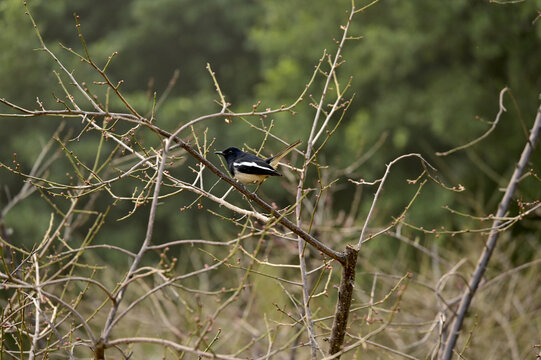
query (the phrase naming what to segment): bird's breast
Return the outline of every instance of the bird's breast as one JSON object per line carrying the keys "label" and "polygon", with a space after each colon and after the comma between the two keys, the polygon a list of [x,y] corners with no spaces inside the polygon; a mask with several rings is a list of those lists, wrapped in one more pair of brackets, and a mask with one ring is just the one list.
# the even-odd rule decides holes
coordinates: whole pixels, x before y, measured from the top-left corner
{"label": "bird's breast", "polygon": [[247,184],[258,184],[265,180],[265,179],[269,177],[269,175],[261,175],[249,174],[238,172],[236,172],[234,176],[235,178],[236,179],[242,183]]}

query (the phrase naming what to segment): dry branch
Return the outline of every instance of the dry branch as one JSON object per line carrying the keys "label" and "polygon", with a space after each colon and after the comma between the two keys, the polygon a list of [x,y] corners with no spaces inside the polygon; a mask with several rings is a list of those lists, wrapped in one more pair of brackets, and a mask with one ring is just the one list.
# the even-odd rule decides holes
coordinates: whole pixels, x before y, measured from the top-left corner
{"label": "dry branch", "polygon": [[505,217],[520,179],[527,165],[535,147],[541,127],[541,106],[539,106],[536,118],[531,130],[530,135],[506,189],[498,208],[496,216],[497,220],[493,222],[492,229],[468,286],[462,297],[457,316],[452,325],[442,355],[442,360],[450,360],[453,355],[456,343],[461,331],[463,323],[471,303],[488,265],[490,259],[494,250],[500,233],[499,229],[502,222],[501,218]]}

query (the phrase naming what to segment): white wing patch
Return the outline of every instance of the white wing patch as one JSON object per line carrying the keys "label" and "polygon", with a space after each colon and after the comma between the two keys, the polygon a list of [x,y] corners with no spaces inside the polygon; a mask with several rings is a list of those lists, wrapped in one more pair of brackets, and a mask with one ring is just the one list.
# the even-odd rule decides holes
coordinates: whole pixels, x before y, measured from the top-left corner
{"label": "white wing patch", "polygon": [[273,171],[275,170],[269,165],[270,166],[263,166],[258,164],[254,162],[249,162],[246,161],[242,162],[234,162],[233,165],[236,168],[243,166],[250,167],[258,168],[268,171],[270,170]]}

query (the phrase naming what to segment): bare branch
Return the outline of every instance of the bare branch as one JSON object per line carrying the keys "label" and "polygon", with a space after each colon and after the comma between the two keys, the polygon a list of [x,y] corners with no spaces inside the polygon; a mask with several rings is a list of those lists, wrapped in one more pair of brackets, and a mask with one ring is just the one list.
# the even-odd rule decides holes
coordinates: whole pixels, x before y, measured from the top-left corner
{"label": "bare branch", "polygon": [[491,134],[497,126],[504,111],[507,111],[503,104],[503,95],[509,90],[506,86],[505,88],[501,90],[499,97],[499,110],[494,121],[492,123],[490,128],[484,134],[477,138],[465,144],[444,152],[436,152],[436,155],[441,156],[446,156],[458,151],[468,148],[483,140]]}
{"label": "bare branch", "polygon": [[[501,224],[501,220],[495,220],[484,249],[480,257],[467,289],[464,293],[458,310],[456,319],[452,325],[445,347],[442,353],[442,360],[449,360],[452,358],[454,349],[464,321],[472,300],[477,290],[496,245],[500,232],[497,230]],[[541,105],[538,109],[536,118],[531,130],[529,138],[525,146],[500,203],[496,214],[496,218],[500,218],[505,216],[511,203],[514,194],[519,181],[528,163],[538,139],[541,126]]]}

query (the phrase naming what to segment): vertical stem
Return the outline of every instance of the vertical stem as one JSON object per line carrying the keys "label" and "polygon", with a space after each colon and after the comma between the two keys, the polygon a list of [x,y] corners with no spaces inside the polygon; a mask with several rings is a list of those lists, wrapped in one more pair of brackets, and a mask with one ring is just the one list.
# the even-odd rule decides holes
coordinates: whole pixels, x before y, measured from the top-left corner
{"label": "vertical stem", "polygon": [[[312,154],[317,127],[326,99],[328,89],[341,57],[341,51],[346,40],[349,27],[355,11],[354,5],[352,5],[352,9],[347,22],[343,30],[343,35],[327,76],[326,80],[313,122],[311,131],[307,143],[307,147],[303,169],[301,173],[296,196],[296,218],[297,226],[301,227],[302,196],[308,168]],[[309,304],[310,292],[308,288],[306,272],[306,265],[304,256],[305,242],[302,238],[298,237],[299,260],[303,287],[303,301],[304,309],[309,335],[312,354],[312,358],[315,360],[317,347],[313,330],[313,324]]]}
{"label": "vertical stem", "polygon": [[157,170],[156,182],[153,195],[147,227],[147,229],[144,241],[131,266],[124,280],[121,284],[113,305],[108,315],[101,337],[95,346],[94,352],[97,360],[104,359],[104,347],[106,346],[108,337],[112,328],[116,314],[132,276],[136,272],[143,257],[148,250],[152,237],[159,198],[159,195],[168,152],[173,138],[169,138],[165,142],[162,153],[162,157]]}
{"label": "vertical stem", "polygon": [[32,343],[28,359],[30,360],[34,360],[36,353],[38,353],[38,342],[40,330],[40,321],[41,301],[41,297],[40,276],[40,272],[38,258],[35,252],[32,257],[35,267],[35,279],[36,293],[36,297],[33,301],[35,306],[35,317],[34,332],[32,336]]}
{"label": "vertical stem", "polygon": [[358,251],[353,247],[348,245],[346,248],[346,261],[342,268],[342,272],[341,279],[333,324],[331,333],[329,354],[331,355],[340,351],[342,347],[344,340],[348,322],[348,317],[353,295],[353,289],[355,278],[355,271],[357,260]]}
{"label": "vertical stem", "polygon": [[[489,237],[470,281],[469,285],[462,298],[456,318],[451,328],[442,357],[443,360],[450,360],[465,318],[473,297],[483,276],[496,244],[500,232],[498,228],[502,224],[501,220],[494,220]],[[533,151],[538,138],[541,127],[541,105],[538,110],[535,122],[533,126],[528,140],[524,148],[518,163],[506,189],[505,193],[498,207],[496,219],[504,217],[508,210],[515,190]]]}
{"label": "vertical stem", "polygon": [[311,347],[311,353],[312,359],[317,359],[317,344],[315,338],[312,317],[311,310],[309,304],[310,298],[310,294],[308,282],[306,272],[306,264],[304,254],[305,241],[300,238],[298,238],[299,261],[301,273],[302,283],[303,303],[304,315],[308,331],[308,334]]}

